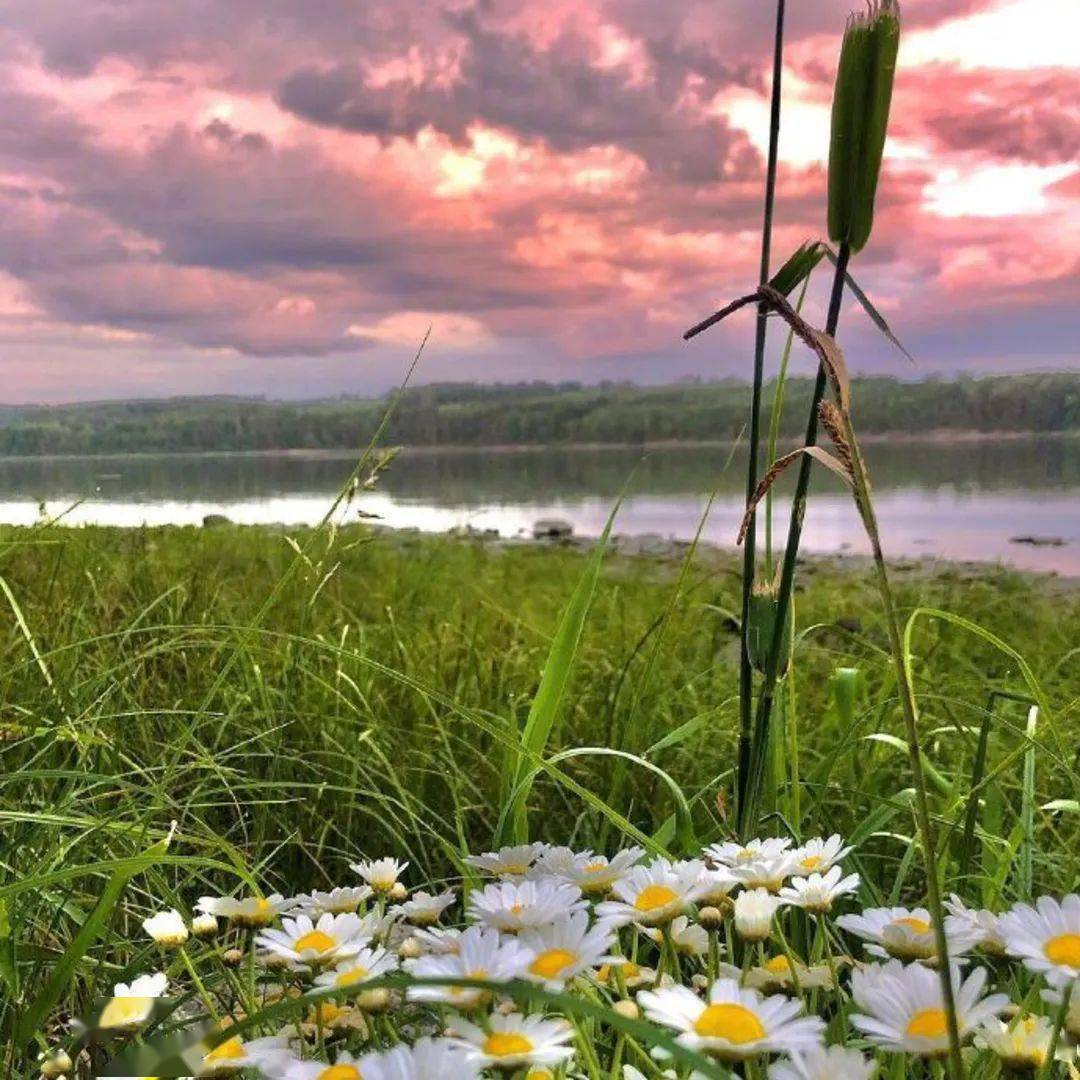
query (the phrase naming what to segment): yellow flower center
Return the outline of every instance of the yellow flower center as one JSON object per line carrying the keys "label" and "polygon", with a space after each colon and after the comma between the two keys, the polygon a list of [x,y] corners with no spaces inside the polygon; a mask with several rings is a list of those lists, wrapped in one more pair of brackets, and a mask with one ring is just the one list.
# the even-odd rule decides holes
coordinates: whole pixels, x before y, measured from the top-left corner
{"label": "yellow flower center", "polygon": [[529,1053],[534,1049],[533,1043],[526,1037],[518,1033],[509,1033],[495,1032],[488,1036],[484,1044],[484,1052],[491,1057],[500,1058]]}
{"label": "yellow flower center", "polygon": [[510,913],[516,916],[520,916],[525,909],[525,905],[519,902],[512,905],[509,909]]}
{"label": "yellow flower center", "polygon": [[551,979],[556,977],[574,963],[578,957],[572,952],[561,949],[552,949],[539,954],[530,965],[530,973],[546,979]]}
{"label": "yellow flower center", "polygon": [[1045,956],[1054,964],[1076,968],[1080,968],[1080,934],[1074,933],[1066,933],[1047,941],[1044,947]]}
{"label": "yellow flower center", "polygon": [[928,922],[919,918],[909,916],[899,918],[894,921],[893,925],[904,927],[917,934],[925,934],[930,932],[932,928]]}
{"label": "yellow flower center", "polygon": [[123,1027],[128,1027],[141,1024],[147,1017],[153,1006],[154,998],[144,997],[117,997],[110,1000],[102,1012],[99,1023],[102,1028]]}
{"label": "yellow flower center", "polygon": [[311,1022],[325,1024],[332,1023],[338,1019],[344,1014],[345,1009],[329,1001],[325,1001],[316,1004],[312,1010],[312,1018]]}
{"label": "yellow flower center", "polygon": [[294,941],[294,951],[301,953],[309,951],[319,953],[324,953],[333,949],[338,945],[338,941],[333,937],[319,930],[313,930]]}
{"label": "yellow flower center", "polygon": [[329,1067],[318,1074],[317,1080],[363,1080],[362,1076],[358,1068],[354,1065],[342,1064],[338,1064]]}
{"label": "yellow flower center", "polygon": [[530,867],[526,864],[509,864],[500,868],[499,873],[506,876],[525,876],[529,871]]}
{"label": "yellow flower center", "polygon": [[765,970],[773,974],[781,974],[786,975],[790,973],[791,966],[786,956],[778,955],[767,961],[764,966]]}
{"label": "yellow flower center", "polygon": [[589,864],[584,867],[584,872],[591,874],[595,874],[607,869],[607,862],[601,860]]}
{"label": "yellow flower center", "polygon": [[765,1030],[756,1014],[742,1005],[730,1003],[708,1005],[695,1022],[694,1030],[700,1037],[722,1039],[730,1043],[738,1045],[749,1043],[765,1037]]}
{"label": "yellow flower center", "polygon": [[800,861],[803,869],[814,871],[822,864],[822,857],[819,855],[811,855]]}
{"label": "yellow flower center", "polygon": [[666,886],[654,884],[648,886],[640,892],[635,901],[634,906],[638,911],[647,912],[656,910],[679,900],[678,893]]}
{"label": "yellow flower center", "polygon": [[352,985],[361,981],[369,976],[368,970],[362,967],[358,966],[340,973],[335,980],[335,985],[340,987]]}
{"label": "yellow flower center", "polygon": [[237,1036],[220,1044],[206,1055],[206,1061],[240,1060],[244,1058],[245,1054],[242,1042]]}
{"label": "yellow flower center", "polygon": [[934,1038],[939,1038],[945,1035],[947,1030],[947,1020],[945,1012],[940,1009],[926,1009],[915,1013],[911,1018],[906,1027],[906,1034],[913,1037]]}

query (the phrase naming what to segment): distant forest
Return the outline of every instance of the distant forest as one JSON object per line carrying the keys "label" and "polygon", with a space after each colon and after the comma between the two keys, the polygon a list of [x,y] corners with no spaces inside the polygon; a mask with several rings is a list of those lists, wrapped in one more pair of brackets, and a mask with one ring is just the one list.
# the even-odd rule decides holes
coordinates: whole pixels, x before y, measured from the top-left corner
{"label": "distant forest", "polygon": [[[484,446],[490,445],[732,440],[740,435],[746,420],[750,392],[747,383],[729,380],[648,387],[612,383],[595,386],[536,383],[510,385],[436,384],[408,389],[401,397],[382,437],[383,444]],[[377,399],[346,398],[300,403],[236,397],[214,397],[110,402],[54,407],[0,406],[0,455],[20,455],[359,448],[368,444],[390,402],[390,396]],[[853,385],[853,417],[860,432],[920,434],[943,430],[985,432],[1060,432],[1080,429],[1080,374],[1064,373],[905,382],[887,378],[858,378]],[[797,438],[804,426],[810,379],[789,380],[782,425],[784,438]],[[772,399],[772,386],[766,393],[766,409]]]}

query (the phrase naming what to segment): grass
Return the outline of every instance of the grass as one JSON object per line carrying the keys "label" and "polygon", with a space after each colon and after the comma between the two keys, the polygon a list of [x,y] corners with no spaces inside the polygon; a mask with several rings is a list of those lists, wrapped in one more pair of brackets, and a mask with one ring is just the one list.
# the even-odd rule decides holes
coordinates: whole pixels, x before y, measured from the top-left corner
{"label": "grass", "polygon": [[[337,534],[327,566],[305,568],[305,580],[283,593],[254,636],[245,630],[295,555],[274,531],[228,529],[86,530],[4,533],[1,572],[22,620],[7,620],[0,681],[6,742],[0,811],[5,861],[15,875],[129,854],[176,822],[189,849],[265,872],[298,888],[328,882],[330,854],[398,849],[434,877],[448,868],[459,839],[492,836],[507,745],[524,724],[560,614],[587,559],[579,551],[490,546],[420,537],[370,536],[358,528]],[[695,566],[671,617],[650,685],[640,686],[651,629],[666,612],[678,564],[644,558],[609,558],[603,569],[560,722],[547,749],[613,745],[637,696],[635,748],[665,744],[646,756],[692,794],[700,831],[718,829],[714,798],[728,793],[735,744],[738,580],[734,558],[715,555]],[[798,598],[798,714],[805,817],[824,829],[851,832],[865,812],[893,793],[904,761],[888,743],[864,741],[866,736],[902,732],[869,568],[810,563]],[[1035,805],[1075,794],[1078,679],[1071,653],[1080,627],[1080,596],[1062,583],[1003,571],[947,567],[897,574],[900,605],[946,608],[1019,645],[1057,713],[1055,729],[1041,728],[1035,739],[1060,767],[1034,770]],[[914,632],[918,688],[943,813],[954,810],[974,759],[979,727],[993,692],[1018,695],[997,705],[986,772],[993,776],[1005,833],[1019,823],[1027,690],[1010,658],[956,626],[926,619]],[[532,815],[546,839],[593,840],[604,822],[559,784],[540,778],[531,799]],[[1037,827],[1062,840],[1043,849],[1075,854],[1036,857],[1035,875],[1044,887],[1067,887],[1076,876],[1076,816],[1037,813]],[[630,778],[628,817],[647,834],[659,829],[672,811],[661,780],[640,770]],[[604,792],[612,763],[583,757],[564,769],[589,791]],[[838,698],[837,671],[859,670],[856,699]],[[891,863],[904,854],[901,840],[881,839],[875,858]],[[891,829],[903,837],[911,822],[901,813]],[[231,677],[215,690],[217,674],[230,661]],[[173,889],[186,871],[162,872]]]}

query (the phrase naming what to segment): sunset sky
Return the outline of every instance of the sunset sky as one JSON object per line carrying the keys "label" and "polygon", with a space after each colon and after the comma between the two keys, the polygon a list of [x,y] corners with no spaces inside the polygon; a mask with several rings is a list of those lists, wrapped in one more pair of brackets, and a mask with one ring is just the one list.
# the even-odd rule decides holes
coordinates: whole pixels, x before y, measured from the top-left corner
{"label": "sunset sky", "polygon": [[[687,375],[747,374],[753,330],[747,315],[687,346],[680,331],[756,278],[773,5],[755,0],[7,0],[0,28],[0,402],[231,392],[300,397],[383,390],[400,379],[428,323],[434,331],[418,380],[629,379],[659,383]],[[1075,368],[1080,327],[1080,5],[1076,0],[909,0],[875,234],[853,269],[920,362],[915,374]],[[833,69],[849,0],[791,0],[775,248],[778,258],[824,229],[824,168]],[[855,370],[914,372],[874,334],[858,309],[846,309],[840,335]]]}

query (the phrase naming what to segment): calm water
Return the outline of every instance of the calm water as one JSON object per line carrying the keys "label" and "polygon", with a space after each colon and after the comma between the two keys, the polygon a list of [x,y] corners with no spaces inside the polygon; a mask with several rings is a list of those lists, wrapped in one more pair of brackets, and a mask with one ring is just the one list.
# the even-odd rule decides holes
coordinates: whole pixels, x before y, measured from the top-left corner
{"label": "calm water", "polygon": [[[675,448],[647,452],[614,448],[601,450],[534,449],[510,452],[444,451],[403,453],[384,476],[377,491],[361,496],[346,515],[355,518],[358,508],[390,525],[440,531],[463,525],[497,529],[506,537],[528,530],[539,517],[568,519],[580,535],[598,534],[616,495],[629,484],[616,529],[620,532],[687,538],[694,534],[710,490],[719,491],[703,535],[714,543],[732,545],[741,511],[742,460],[728,463],[725,449]],[[1010,562],[1016,566],[1080,575],[1080,439],[1029,439],[996,442],[872,444],[866,447],[888,554]],[[267,454],[121,457],[84,459],[25,459],[0,461],[0,522],[32,524],[41,502],[69,523],[129,524],[200,523],[204,514],[221,513],[239,523],[312,523],[320,520],[353,465],[350,455]],[[805,548],[815,551],[866,550],[852,504],[837,480],[818,468],[804,535]],[[1036,547],[1009,542],[1018,534],[1060,538],[1064,545]],[[787,487],[780,486],[777,499],[778,531],[786,527]]]}

